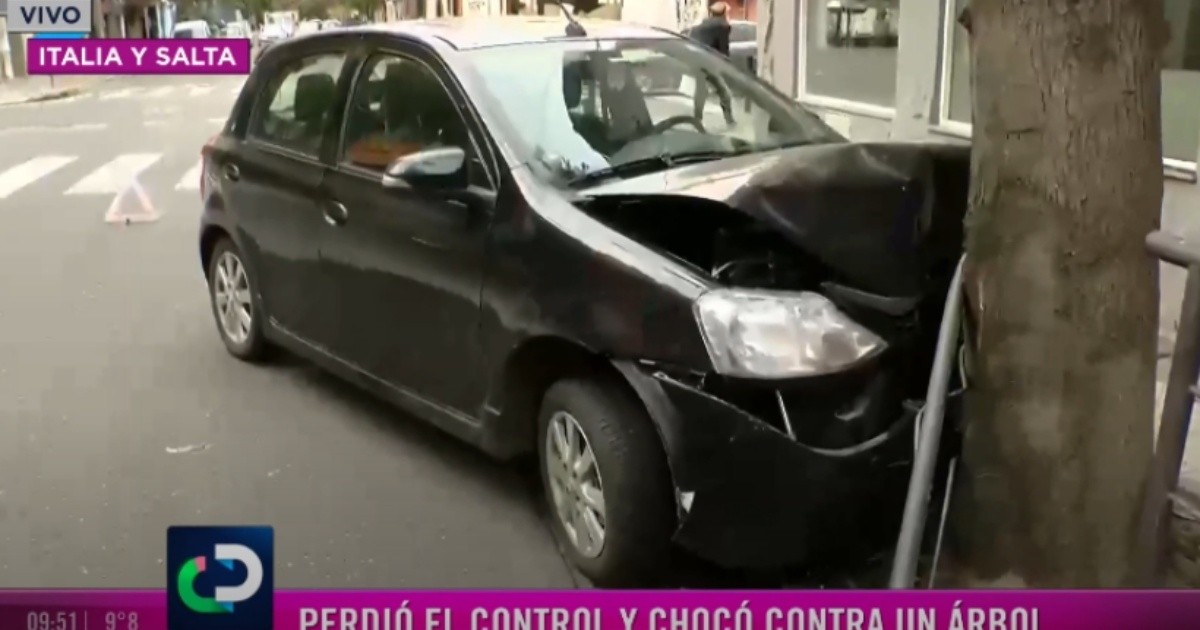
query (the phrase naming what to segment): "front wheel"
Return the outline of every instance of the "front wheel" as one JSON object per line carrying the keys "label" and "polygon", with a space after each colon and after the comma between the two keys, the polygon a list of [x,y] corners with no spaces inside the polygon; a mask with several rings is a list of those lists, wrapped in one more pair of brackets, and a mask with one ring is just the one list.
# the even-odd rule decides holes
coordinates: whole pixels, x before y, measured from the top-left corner
{"label": "front wheel", "polygon": [[568,380],[558,382],[547,391],[539,417],[539,449],[541,474],[554,534],[572,565],[600,587],[635,587],[651,583],[667,563],[675,519],[669,474],[658,436],[643,408],[631,394],[616,386],[592,380]]}

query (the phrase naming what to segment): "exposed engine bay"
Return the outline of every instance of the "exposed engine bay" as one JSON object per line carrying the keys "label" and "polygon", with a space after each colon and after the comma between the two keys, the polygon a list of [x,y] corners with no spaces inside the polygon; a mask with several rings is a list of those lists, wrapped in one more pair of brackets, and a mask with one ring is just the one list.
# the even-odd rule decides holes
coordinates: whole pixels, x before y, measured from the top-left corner
{"label": "exposed engine bay", "polygon": [[960,253],[969,173],[969,152],[962,147],[907,144],[813,146],[747,175],[744,168],[722,181],[720,173],[705,173],[703,183],[665,192],[623,185],[585,197],[575,203],[603,223],[677,261],[704,272],[721,285],[740,288],[816,292],[833,302],[838,309],[888,342],[888,350],[870,364],[842,373],[782,380],[735,379],[714,374],[692,375],[695,385],[761,419],[798,442],[816,449],[849,449],[869,441],[920,408],[930,372],[944,298]]}

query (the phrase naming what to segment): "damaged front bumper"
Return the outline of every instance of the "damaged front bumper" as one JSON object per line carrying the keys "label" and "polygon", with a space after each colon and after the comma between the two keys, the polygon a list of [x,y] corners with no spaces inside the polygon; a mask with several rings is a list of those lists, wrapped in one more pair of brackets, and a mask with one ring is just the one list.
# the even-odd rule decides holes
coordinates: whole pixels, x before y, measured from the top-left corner
{"label": "damaged front bumper", "polygon": [[703,559],[728,568],[769,569],[818,564],[830,559],[842,564],[871,556],[895,542],[914,455],[915,409],[895,405],[886,427],[859,442],[823,449],[804,444],[805,435],[794,438],[770,420],[752,414],[701,388],[646,365],[621,362],[618,366],[644,402],[662,437],[677,496],[679,522],[675,542]]}

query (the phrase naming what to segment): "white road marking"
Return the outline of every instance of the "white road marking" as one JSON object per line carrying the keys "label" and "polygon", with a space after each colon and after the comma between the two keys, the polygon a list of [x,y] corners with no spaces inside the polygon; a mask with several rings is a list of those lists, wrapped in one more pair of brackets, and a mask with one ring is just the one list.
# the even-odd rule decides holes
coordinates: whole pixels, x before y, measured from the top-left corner
{"label": "white road marking", "polygon": [[163,86],[151,90],[144,95],[148,98],[163,98],[170,95],[174,90],[173,86]]}
{"label": "white road marking", "polygon": [[135,93],[135,89],[131,88],[126,88],[124,89],[103,93],[99,95],[100,100],[109,100],[127,98],[131,97]]}
{"label": "white road marking", "polygon": [[140,153],[119,155],[74,184],[64,194],[113,194],[118,193],[125,189],[138,174],[153,164],[161,158],[162,153]]}
{"label": "white road marking", "polygon": [[0,135],[9,134],[24,133],[69,132],[92,131],[101,131],[107,129],[108,125],[101,123],[85,123],[83,124],[77,124],[61,126],[35,126],[4,128],[0,128]]}
{"label": "white road marking", "polygon": [[202,161],[199,161],[187,171],[175,186],[175,190],[199,190],[199,185],[202,167]]}
{"label": "white road marking", "polygon": [[6,198],[15,192],[45,176],[76,160],[75,156],[40,156],[8,169],[0,173],[0,199]]}
{"label": "white road marking", "polygon": [[192,86],[189,90],[188,97],[198,97],[206,95],[213,90],[213,86],[201,85],[203,86]]}

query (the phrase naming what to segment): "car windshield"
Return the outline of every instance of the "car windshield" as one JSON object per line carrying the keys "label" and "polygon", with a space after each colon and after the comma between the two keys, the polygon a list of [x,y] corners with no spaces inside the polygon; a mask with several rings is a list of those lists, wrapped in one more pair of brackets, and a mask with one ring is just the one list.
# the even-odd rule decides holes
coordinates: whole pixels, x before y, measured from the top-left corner
{"label": "car windshield", "polygon": [[504,118],[517,138],[510,139],[530,162],[547,167],[558,182],[575,182],[597,172],[611,172],[625,164],[657,161],[667,168],[675,158],[716,158],[798,145],[845,141],[820,119],[713,52],[682,39],[554,41],[484,48],[467,52],[472,67],[489,92],[488,105]]}

